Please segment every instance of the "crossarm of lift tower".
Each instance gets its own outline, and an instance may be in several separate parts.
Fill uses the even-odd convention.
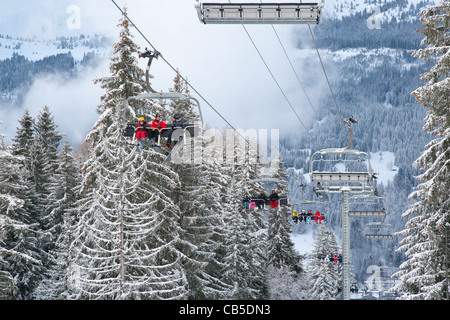
[[[319,1],[304,3],[240,3],[223,3],[203,2],[197,1],[195,6],[197,10],[198,16],[201,22],[205,24],[317,24],[321,23],[322,15],[322,10],[324,5],[323,1]]]

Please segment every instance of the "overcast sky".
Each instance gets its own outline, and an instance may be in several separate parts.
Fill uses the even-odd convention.
[[[191,85],[228,121],[236,128],[249,129],[280,129],[281,135],[289,131],[296,135],[305,135],[303,126],[294,113],[262,61],[245,31],[241,25],[203,25],[199,20],[194,5],[196,0],[115,0],[120,7],[127,6],[129,16],[157,50],[190,81]],[[105,34],[117,40],[119,31],[118,25],[121,14],[111,0],[27,0],[17,1],[8,0],[0,2],[0,34],[44,38],[51,38],[56,35],[95,34]],[[56,75],[39,79],[34,84],[26,98],[23,108],[28,108],[35,117],[45,104],[52,110],[61,132],[72,136],[71,143],[79,143],[96,119],[95,108],[100,102],[101,89],[92,82],[93,78],[109,75],[108,60],[98,68],[84,73],[76,81],[66,82]],[[247,25],[247,29],[281,87],[305,125],[312,119],[313,111],[292,70],[270,25]],[[295,48],[300,35],[310,37],[307,26],[275,25],[277,31],[314,106],[329,94],[317,56],[306,57]],[[158,91],[166,91],[172,84],[175,74],[163,60],[153,61],[151,73],[154,77],[152,87]],[[212,126],[223,128],[226,124],[206,103],[191,90],[192,95],[200,100],[205,121]],[[5,123],[2,129],[16,127],[24,109],[10,114],[10,119],[1,118]],[[143,48],[150,47],[136,30],[132,29],[135,42]],[[141,67],[145,70],[146,60],[141,59]],[[334,76],[331,67],[329,77]]]

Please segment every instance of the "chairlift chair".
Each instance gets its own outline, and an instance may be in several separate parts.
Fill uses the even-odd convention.
[[[372,239],[392,239],[393,237],[393,229],[392,225],[381,222],[373,222],[365,225],[364,232],[364,234],[365,238]]]
[[[202,113],[199,101],[187,94],[175,92],[156,92],[150,85],[149,80],[150,76],[149,72],[152,61],[160,56],[159,52],[153,52],[147,49],[143,53],[139,53],[139,57],[149,59],[146,71],[146,75],[147,93],[142,93],[131,97],[124,101],[123,120],[125,127],[122,132],[123,136],[134,139],[135,135],[137,122],[127,122],[127,111],[129,107],[128,103],[132,100],[174,100],[193,100],[198,108],[200,119],[200,123],[189,124],[185,124],[185,128],[172,127],[172,124],[167,124],[167,128],[163,129],[158,137],[157,145],[160,146],[160,138],[168,138],[170,135],[174,140],[178,140],[178,142],[169,154],[163,164],[168,165],[172,160],[174,155],[182,148],[186,145],[189,138],[195,137],[201,134],[203,119]],[[150,125],[147,126],[150,130]]]
[[[276,184],[282,182],[282,179],[272,178],[265,177],[267,178],[260,178],[244,181],[244,184],[260,184],[264,185],[271,184]],[[278,203],[280,207],[283,206],[288,206],[289,204],[287,195],[282,195],[278,194],[279,198]],[[267,198],[265,202],[265,206],[266,206],[270,205],[270,201],[269,198],[270,194],[267,189],[274,190],[277,188],[270,188],[264,187]],[[258,201],[258,199],[256,198],[252,198],[251,201]]]
[[[306,3],[221,3],[207,2],[203,3],[198,1],[195,6],[200,21],[205,24],[319,24],[322,20],[323,1],[314,1]]]
[[[296,210],[299,215],[300,215],[302,211],[308,212],[308,210],[311,210],[312,215],[313,215],[311,218],[313,221],[315,212],[318,211],[320,212],[322,218],[322,222],[324,222],[326,218],[325,207],[325,203],[321,201],[306,200],[302,200],[300,201],[292,204],[292,210]]]
[[[315,189],[316,193],[336,193],[341,192],[343,186],[348,187],[351,192],[364,193],[373,193],[373,184],[374,174],[371,169],[369,156],[367,153],[352,149],[332,148],[319,150],[311,156],[309,172],[311,181],[315,183],[320,184],[320,188]]]
[[[384,199],[381,197],[373,195],[357,195],[349,198],[349,216],[358,217],[380,217],[384,219],[386,215],[386,208]]]
[[[129,98],[125,100],[123,117],[126,124],[125,128],[123,130],[123,136],[128,137],[134,137],[136,129],[137,122],[126,122],[126,112],[128,108],[128,102],[131,100],[138,100],[142,99],[155,100],[194,100],[198,106],[201,119],[201,123],[203,123],[200,106],[198,100],[192,97],[182,93],[172,92],[162,92],[158,93],[143,93]],[[178,133],[178,136],[183,136],[185,142],[187,137],[194,137],[199,135],[200,129],[200,125],[195,123],[193,124],[186,124],[184,129],[182,128],[174,128],[171,124],[167,124],[167,128],[163,129],[161,133],[160,137],[166,138],[175,133]],[[149,130],[151,125],[148,125]]]

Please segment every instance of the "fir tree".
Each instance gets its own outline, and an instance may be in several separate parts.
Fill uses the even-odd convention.
[[[399,233],[403,238],[399,251],[404,252],[407,259],[401,266],[401,270],[397,274],[403,282],[396,289],[405,292],[404,299],[449,299],[449,281],[448,277],[449,263],[449,243],[448,239],[450,227],[450,116],[450,82],[449,78],[450,68],[450,3],[444,0],[438,5],[423,10],[420,14],[420,18],[423,28],[420,32],[425,36],[422,42],[423,49],[414,51],[413,55],[427,61],[435,60],[435,65],[420,77],[426,83],[412,93],[421,105],[428,109],[425,120],[424,131],[436,137],[426,146],[427,150],[414,162],[423,172],[417,178],[420,183],[409,197],[418,200],[403,215],[410,219],[406,225],[406,229]]]
[[[341,280],[341,269],[339,264],[333,262],[333,256],[339,251],[334,233],[331,231],[327,231],[325,225],[321,224],[314,240],[314,248],[308,264],[307,271],[310,277],[310,292],[312,299],[323,300],[333,300],[339,298],[338,289],[339,283]]]
[[[293,243],[291,239],[291,224],[289,223],[291,214],[288,206],[280,206],[276,212],[270,215],[269,222],[268,245],[268,263],[276,268],[289,267],[293,270],[300,271],[300,256],[296,251]],[[287,175],[285,171],[284,164],[279,154],[274,160],[273,166],[275,170],[273,178],[279,179],[276,190],[279,195],[288,195],[287,180],[286,181]]]
[[[31,216],[29,211],[30,205],[28,195],[28,189],[26,181],[25,172],[23,169],[23,157],[15,155],[13,151],[5,147],[3,143],[3,136],[0,136],[0,178],[2,182],[0,186],[0,262],[1,285],[7,290],[1,293],[9,299],[30,299],[34,290],[38,285],[41,280],[42,266],[42,259],[44,255],[39,245],[39,240],[42,236],[39,226]]]
[[[143,79],[144,73],[138,65],[136,56],[140,47],[133,42],[133,36],[130,32],[129,20],[125,17],[122,17],[118,26],[121,28],[118,41],[113,45],[113,52],[114,56],[111,59],[110,68],[111,76],[99,78],[94,80],[95,84],[99,83],[102,88],[106,89],[106,93],[101,98],[102,104],[98,106],[97,110],[100,115],[106,110],[123,104],[124,100],[143,92],[147,86]],[[127,116],[135,117],[138,114],[146,114],[145,104],[140,101],[130,101],[130,107],[127,111]],[[110,90],[113,88],[120,88],[120,90]],[[124,14],[128,10],[124,7]]]
[[[17,128],[16,135],[13,139],[14,154],[26,157],[30,156],[29,155],[29,151],[33,142],[34,138],[34,122],[33,118],[29,115],[29,111],[27,109],[22,117],[19,121],[20,126],[21,127]]]
[[[162,165],[165,156],[151,149],[144,149],[141,153],[129,146],[122,134],[123,122],[123,100],[142,92],[144,85],[141,72],[132,54],[137,52],[137,47],[131,39],[128,20],[123,16],[121,23],[120,39],[114,46],[115,57],[111,59],[111,76],[97,80],[107,92],[102,97],[103,104],[98,110],[103,111],[86,139],[92,146],[92,151],[83,165],[83,178],[81,190],[84,197],[77,202],[73,213],[80,218],[75,228],[75,241],[70,249],[77,252],[75,268],[80,270],[79,283],[76,297],[82,299],[181,299],[187,296],[187,280],[183,267],[186,257],[183,251],[192,246],[181,238],[182,231],[178,223],[180,216],[180,210],[173,200],[174,191],[179,185],[178,175],[171,169]],[[140,104],[130,104],[130,111],[133,115],[140,108]]]
[[[49,197],[49,204],[47,208],[49,215],[50,226],[49,231],[51,235],[50,243],[52,244],[49,249],[52,259],[46,279],[43,281],[35,294],[39,299],[60,299],[67,296],[69,289],[67,286],[70,274],[68,271],[72,263],[72,257],[69,252],[69,248],[73,238],[73,218],[70,212],[79,197],[76,191],[81,182],[79,170],[76,162],[72,154],[72,148],[66,139],[58,155],[57,167],[54,175],[52,179]]]
[[[224,261],[226,268],[224,275],[227,282],[233,285],[232,299],[263,299],[268,297],[268,283],[266,277],[266,254],[267,226],[260,215],[243,208],[242,200],[245,181],[252,177],[254,171],[250,166],[248,149],[243,138],[229,129],[225,149],[232,150],[228,152],[227,157],[232,157],[223,168],[228,174],[229,178],[227,197],[224,201],[225,221],[227,232],[226,247],[227,251]]]
[[[187,253],[191,259],[185,266],[189,283],[189,296],[193,299],[211,299],[226,298],[231,290],[230,286],[221,280],[222,274],[216,269],[220,263],[216,261],[217,253],[223,244],[225,237],[223,233],[224,225],[221,202],[221,186],[217,174],[216,165],[207,161],[197,164],[179,164],[174,166],[174,170],[179,174],[181,185],[177,192],[176,201],[181,211],[180,223],[185,231],[183,238],[197,247]],[[193,152],[197,157],[203,153],[204,141],[202,136],[193,138]],[[185,150],[191,148],[191,139],[183,149],[190,158],[190,150]]]

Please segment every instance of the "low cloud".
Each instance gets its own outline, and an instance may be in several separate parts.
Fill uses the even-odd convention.
[[[98,117],[96,112],[96,108],[100,103],[100,97],[104,91],[99,86],[92,83],[95,78],[104,76],[108,74],[108,65],[109,61],[104,60],[97,68],[85,67],[76,78],[68,79],[63,74],[55,74],[38,77],[34,80],[30,88],[24,97],[22,106],[19,108],[0,108],[0,120],[4,120],[4,125],[0,127],[1,131],[7,134],[6,142],[10,141],[16,134],[16,129],[19,125],[19,121],[27,109],[31,116],[36,119],[45,106],[49,108],[58,127],[58,132],[67,136],[71,145],[78,145],[85,137]]]

